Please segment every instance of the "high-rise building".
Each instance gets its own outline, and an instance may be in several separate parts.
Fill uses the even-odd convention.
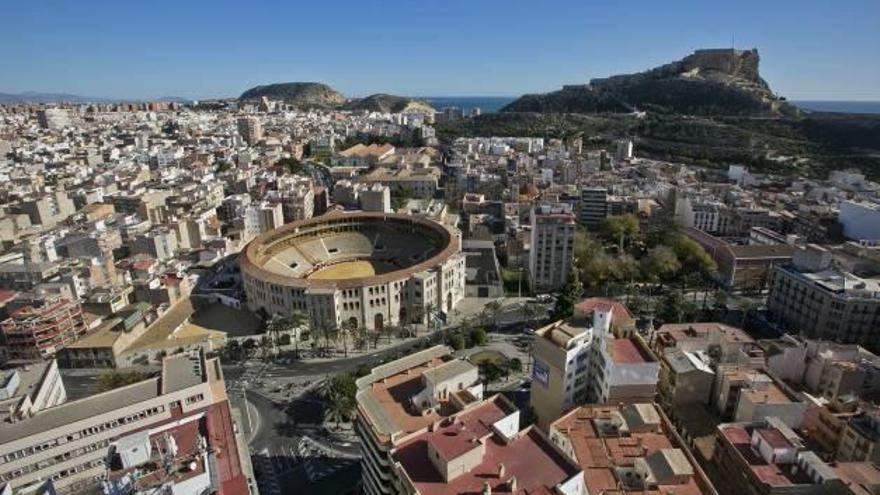
[[[49,108],[45,109],[42,109],[37,112],[37,117],[39,125],[44,129],[59,130],[70,125],[68,110],[59,108]]]
[[[578,404],[585,402],[588,382],[589,359],[593,333],[593,321],[579,316],[566,320],[562,320],[537,330],[532,346],[533,370],[530,402],[539,426],[546,429],[550,423]]]
[[[312,218],[314,214],[314,197],[313,184],[310,178],[293,175],[287,175],[278,179],[277,191],[283,212],[283,218],[285,223]]]
[[[357,415],[355,428],[362,445],[364,492],[369,495],[400,493],[393,466],[401,460],[392,458],[394,450],[413,437],[434,428],[444,418],[482,399],[483,390],[477,367],[466,361],[451,359],[451,350],[444,346],[436,346],[375,368],[367,375],[357,380]]]
[[[548,291],[557,289],[563,286],[567,281],[572,268],[574,257],[574,244],[576,225],[575,217],[571,210],[570,205],[559,203],[538,205],[530,213],[531,235],[531,243],[529,259],[529,275],[533,289],[540,291]]]
[[[538,329],[532,346],[533,368],[530,402],[535,414],[538,426],[546,429],[549,424],[576,406],[587,401],[609,403],[653,400],[659,367],[639,341],[630,337],[633,320],[626,307],[620,302],[603,298],[589,298],[576,305],[572,317]]]
[[[580,206],[578,214],[578,222],[582,225],[590,229],[596,229],[600,226],[607,216],[608,212],[608,193],[606,188],[585,188],[581,190]]]
[[[248,495],[254,482],[243,441],[237,436],[218,359],[205,359],[203,353],[188,353],[165,358],[160,376],[16,417],[8,423],[0,424],[0,483],[7,483],[15,490],[42,484],[50,478],[59,494],[98,493],[114,494],[149,493]]]
[[[248,145],[254,145],[262,138],[263,134],[262,124],[260,120],[253,116],[247,116],[243,117],[240,117],[237,122],[237,128],[239,133]]]
[[[244,217],[244,237],[249,240],[262,233],[279,227],[284,225],[282,204],[278,203],[263,202],[259,204],[252,204],[245,208]]]
[[[625,139],[617,141],[616,146],[616,150],[615,159],[619,161],[627,161],[633,159],[633,141],[628,139]]]
[[[59,296],[52,296],[12,310],[8,318],[0,323],[0,330],[4,334],[6,347],[12,359],[38,359],[55,354],[84,334],[87,330],[79,303]]]

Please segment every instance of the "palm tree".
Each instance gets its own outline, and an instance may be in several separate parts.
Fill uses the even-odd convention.
[[[274,348],[278,337],[278,335],[287,324],[282,315],[276,313],[270,317],[266,323],[266,337],[262,340],[271,342]]]
[[[333,422],[338,427],[342,423],[350,422],[353,407],[346,398],[335,396],[325,404],[324,419],[327,422]]]
[[[739,308],[741,312],[742,316],[741,317],[740,328],[744,328],[748,315],[753,311],[757,309],[757,307],[755,303],[748,299],[741,299],[739,303]]]
[[[409,322],[412,324],[417,322],[422,324],[424,321],[425,311],[423,307],[419,306],[413,306],[411,313],[409,316]]]
[[[489,318],[492,322],[493,326],[497,325],[497,318],[501,311],[502,305],[500,301],[496,300],[492,300],[484,306],[484,311],[486,311]]]
[[[304,329],[308,329],[309,320],[303,312],[299,311],[294,311],[288,318],[291,328],[295,329],[294,338],[295,351],[295,356],[298,360],[300,356],[299,349],[299,340]]]
[[[427,318],[426,327],[430,334],[431,325],[434,319],[434,314],[435,316],[436,309],[435,305],[429,303],[425,307],[424,313]]]

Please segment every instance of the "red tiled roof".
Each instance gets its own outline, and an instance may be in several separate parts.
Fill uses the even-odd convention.
[[[609,353],[616,364],[635,364],[648,362],[650,361],[633,340],[628,338],[618,338],[609,342]]]
[[[494,493],[508,493],[510,477],[517,477],[518,493],[541,494],[551,495],[555,486],[578,473],[579,468],[553,448],[548,439],[533,428],[526,429],[508,443],[491,432],[490,425],[508,414],[500,404],[496,403],[496,399],[489,399],[480,405],[457,415],[455,425],[463,424],[472,434],[461,436],[448,436],[449,427],[421,434],[400,445],[393,454],[395,461],[399,462],[421,495],[481,493],[484,482],[488,482]],[[478,437],[482,431],[485,451],[479,464],[469,471],[445,482],[428,457],[428,444],[443,450],[442,456],[466,452],[479,443],[470,443],[470,438]],[[504,465],[504,477],[498,476],[499,465]]]
[[[233,421],[227,400],[213,405],[208,409],[207,418],[208,440],[214,451],[215,461],[219,486],[218,495],[248,495],[249,491],[245,474],[242,469],[233,426]]]
[[[621,326],[626,326],[634,324],[634,319],[632,315],[624,304],[618,301],[608,298],[595,297],[588,298],[575,305],[575,314],[589,315],[598,309],[603,310],[611,310],[612,314],[612,325]]]

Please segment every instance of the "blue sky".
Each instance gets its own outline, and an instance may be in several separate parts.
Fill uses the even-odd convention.
[[[762,74],[776,91],[792,99],[880,100],[880,0],[729,0],[723,3],[709,0],[521,1],[517,0],[283,1],[278,2],[89,0],[2,0],[4,17],[0,34],[0,92],[47,91],[122,98],[234,96],[255,84],[286,81],[324,81],[351,97],[378,92],[427,96],[454,95],[509,95],[557,89],[561,84],[583,82],[594,77],[641,70],[680,58],[698,47],[730,47],[732,34],[739,48],[758,47],[762,57]]]

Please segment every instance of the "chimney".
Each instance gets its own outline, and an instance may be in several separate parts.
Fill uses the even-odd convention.
[[[505,474],[505,467],[503,463],[499,463],[498,466],[497,471],[498,469],[498,478],[503,478]]]
[[[490,495],[492,494],[492,490],[490,485],[488,482],[484,482],[483,485],[482,491],[482,495]]]
[[[511,493],[515,493],[517,489],[517,478],[513,475],[508,482],[508,486],[510,494]]]

